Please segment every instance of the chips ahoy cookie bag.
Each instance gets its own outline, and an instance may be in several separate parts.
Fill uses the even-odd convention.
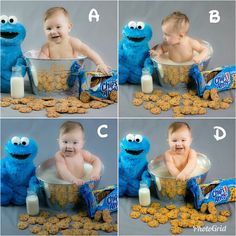
[[[202,96],[205,90],[210,90],[214,88],[216,88],[218,92],[219,91],[228,90],[232,88],[235,88],[236,84],[236,65],[218,67],[212,70],[202,71],[202,66],[203,65],[199,64],[200,65],[194,64],[190,70],[189,75],[190,79],[192,77],[196,84],[197,90],[199,96]]]
[[[86,203],[88,209],[88,213],[90,217],[94,217],[96,211],[104,211],[102,210],[107,209],[111,212],[117,211],[117,185],[114,185],[108,186],[102,189],[94,190],[93,191],[94,185],[94,181],[90,181],[81,186],[80,191],[81,196],[82,196]]]
[[[102,99],[109,99],[115,101],[117,97],[118,84],[117,77],[117,71],[113,70],[110,75],[104,75],[103,73],[99,72],[86,72],[86,77],[81,82],[81,93],[86,91],[92,96]]]
[[[188,181],[187,186],[190,191],[191,191],[194,197],[194,204],[196,209],[200,209],[200,208],[203,203],[213,202],[216,204],[214,205],[235,201],[236,199],[236,179],[234,178],[224,179],[220,179],[209,182],[202,184],[198,184],[196,178],[193,178]]]

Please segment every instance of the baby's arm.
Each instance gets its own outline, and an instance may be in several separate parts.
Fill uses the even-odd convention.
[[[43,59],[49,59],[49,49],[47,44],[43,45],[43,46],[40,51],[39,54],[38,58]]]
[[[195,150],[191,149],[190,149],[187,165],[185,167],[177,177],[177,179],[184,180],[182,181],[187,180],[190,178],[191,174],[194,170],[196,168],[197,162],[197,154]]]
[[[190,42],[192,46],[193,50],[198,52],[198,55],[197,55],[193,57],[193,61],[196,63],[200,63],[202,61],[207,58],[208,54],[208,49],[204,46],[198,41],[194,39],[190,39]]]
[[[169,149],[167,152],[166,150],[164,157],[165,155],[165,162],[168,170],[171,175],[175,177],[179,175],[180,171],[176,168],[175,163],[174,163],[172,155],[171,156]]]
[[[86,56],[90,59],[96,64],[97,68],[97,70],[101,71],[102,73],[109,74],[111,70],[111,67],[107,66],[102,59],[99,54],[92,49],[87,45],[79,40],[75,38],[71,38],[72,47],[76,49],[78,51],[85,56]]]
[[[153,57],[157,57],[163,54],[168,51],[167,45],[166,42],[164,42],[162,43],[157,45],[153,47],[150,51],[150,55]]]
[[[57,172],[62,179],[75,184],[77,185],[81,185],[85,182],[83,180],[79,179],[78,179],[69,171],[67,167],[62,153],[60,152],[61,151],[57,152],[55,156],[56,166]]]
[[[93,166],[93,170],[92,170],[90,178],[92,179],[90,180],[99,180],[100,178],[102,167],[102,163],[100,159],[98,157],[87,151],[83,150],[83,155],[84,161],[92,165]]]

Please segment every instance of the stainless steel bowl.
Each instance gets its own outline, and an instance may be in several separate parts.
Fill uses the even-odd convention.
[[[193,64],[194,64],[192,60],[192,62],[182,63],[176,63],[169,60],[165,62],[160,59],[152,58],[153,63],[157,73],[159,81],[162,87],[168,90],[180,90],[184,91],[187,90],[187,85],[188,85],[190,81],[189,76],[189,71]],[[213,54],[213,49],[211,45],[207,41],[199,40],[200,43],[204,46],[208,48],[208,57],[202,62],[203,64],[203,70],[205,70],[206,69]]]
[[[170,175],[165,164],[164,159],[163,157],[160,157],[156,159],[151,161],[148,166],[149,174],[150,172],[156,190],[157,196],[160,200],[167,201],[169,202],[182,201],[186,198],[187,194],[187,181],[183,181],[177,180],[175,178]],[[211,166],[211,163],[209,159],[206,155],[199,153],[197,155],[197,167],[193,173],[192,177],[196,177],[198,182],[201,183],[205,180],[207,174]]]
[[[79,191],[80,187],[63,180],[57,177],[55,158],[51,158],[39,165],[36,169],[36,176],[40,183],[41,189],[43,190],[46,201],[49,207],[55,210],[66,210],[74,208],[80,208],[80,204],[82,200],[79,194]],[[87,176],[90,174],[88,172],[84,179],[85,181],[89,180]],[[96,188],[99,182],[100,181],[96,181],[95,185],[95,189]],[[85,165],[89,165],[86,162]]]
[[[34,94],[45,95],[49,93],[64,91],[68,91],[67,80],[68,76],[70,72],[71,65],[76,61],[83,67],[86,57],[81,55],[76,58],[66,59],[38,59],[39,50],[30,50],[24,54],[26,60],[28,71],[29,80],[31,85],[32,90]]]

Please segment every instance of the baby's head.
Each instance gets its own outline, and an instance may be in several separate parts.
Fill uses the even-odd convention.
[[[166,17],[162,20],[162,29],[164,36],[164,37],[168,44],[173,45],[178,44],[182,38],[186,36],[188,32],[190,24],[189,21],[188,17],[184,14],[178,11],[176,12],[174,12]]]
[[[47,10],[44,15],[44,30],[45,34],[47,37],[49,42],[59,43],[69,36],[69,32],[71,31],[72,25],[67,10],[62,7],[54,7]]]
[[[168,141],[171,151],[175,152],[177,154],[182,154],[190,149],[190,146],[192,142],[192,135],[190,126],[185,122],[175,122],[171,124],[168,129]]]
[[[72,121],[68,121],[66,122],[65,122],[61,125],[59,133],[59,145],[60,149],[64,154],[66,156],[74,156],[77,152],[83,148],[85,142],[84,137],[84,129],[82,125],[78,122]]]

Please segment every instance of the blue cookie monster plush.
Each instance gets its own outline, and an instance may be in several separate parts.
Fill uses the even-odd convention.
[[[129,134],[121,140],[120,147],[121,151],[119,155],[119,196],[127,195],[128,196],[137,196],[138,194],[140,183],[141,181],[146,183],[150,188],[151,181],[151,177],[147,170],[148,164],[146,157],[147,153],[149,152],[150,146],[149,140],[144,136],[137,134]]]
[[[16,66],[17,67],[21,67],[22,76],[24,77],[26,72],[26,63],[21,50],[21,44],[24,39],[26,35],[26,31],[24,26],[21,24],[17,22],[17,18],[14,16],[7,17],[5,14],[0,17],[1,21],[1,38],[0,36],[1,44],[1,92],[5,93],[9,93],[10,91],[10,80],[12,72],[12,67]]]
[[[19,137],[15,136],[6,142],[5,149],[7,155],[1,161],[1,205],[7,205],[11,203],[18,205],[24,205],[25,203],[27,192],[27,187],[34,191],[37,191],[38,186],[38,181],[35,175],[35,167],[33,161],[37,154],[38,148],[36,143],[33,139],[25,137]]]
[[[141,82],[142,69],[144,68],[150,71],[151,75],[153,72],[153,64],[150,57],[149,48],[148,42],[149,42],[152,36],[152,29],[148,24],[141,22],[130,21],[127,25],[125,25],[122,32],[123,38],[119,45],[119,84],[123,84],[127,82],[134,84],[140,84]]]

